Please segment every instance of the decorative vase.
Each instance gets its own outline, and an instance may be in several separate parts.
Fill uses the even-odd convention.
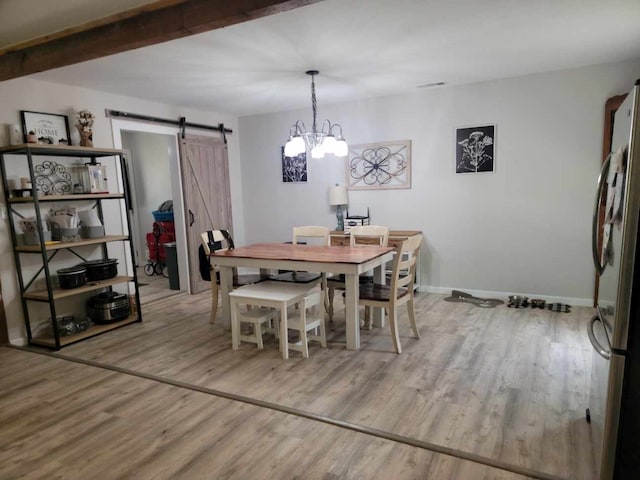
[[[79,146],[80,145],[81,137],[80,132],[76,129],[72,129],[70,133],[71,145],[75,146]]]
[[[76,115],[76,127],[80,135],[80,146],[87,147],[93,147],[92,134],[93,133],[92,128],[94,123],[95,117],[89,110],[84,109],[77,112]]]
[[[87,147],[93,147],[92,136],[92,131],[85,128],[79,131],[80,135],[80,146]]]
[[[18,145],[24,143],[24,140],[21,127],[17,124],[14,124],[9,127],[9,140],[11,145]]]
[[[10,144],[9,140],[10,136],[10,128],[8,125],[0,124],[0,147],[2,147],[6,146]]]

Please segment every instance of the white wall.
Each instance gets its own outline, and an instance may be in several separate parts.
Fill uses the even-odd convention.
[[[518,293],[588,303],[594,283],[590,257],[590,225],[595,182],[600,161],[603,106],[608,97],[628,91],[640,73],[640,61],[528,76],[466,86],[417,91],[413,94],[330,106],[322,103],[322,86],[318,83],[319,117],[342,123],[347,140],[353,145],[388,140],[412,139],[413,187],[408,190],[350,191],[351,213],[359,213],[370,205],[373,222],[397,229],[421,229],[427,238],[421,262],[423,286],[440,292],[455,288],[487,292]],[[305,184],[282,184],[279,152],[295,119],[310,120],[310,107],[300,111],[242,118],[167,105],[85,89],[25,79],[0,82],[0,124],[19,123],[20,109],[69,114],[72,109],[87,108],[96,114],[94,144],[105,148],[113,145],[110,123],[103,113],[106,107],[173,119],[185,114],[190,122],[215,124],[222,122],[235,132],[228,136],[235,237],[238,243],[289,240],[292,226],[302,224],[335,225],[335,212],[327,204],[327,187],[345,180],[344,161],[336,158],[309,161],[309,182]],[[455,175],[454,170],[454,127],[483,123],[497,123],[496,173],[480,175]],[[5,206],[0,204],[0,277],[6,307],[10,340],[18,344],[25,335]]]
[[[227,136],[231,181],[234,229],[235,236],[242,242],[244,237],[244,226],[240,172],[238,123],[237,117],[213,112],[209,112],[145,101],[139,99],[74,87],[61,85],[26,78],[7,81],[0,83],[0,125],[20,123],[20,109],[71,115],[71,111],[75,109],[87,108],[96,115],[93,139],[97,147],[109,147],[113,146],[110,120],[104,117],[104,109],[113,109],[165,118],[176,119],[184,114],[189,122],[216,125],[222,122],[235,133]],[[18,286],[6,210],[3,193],[0,197],[0,280],[6,309],[9,338],[12,343],[20,343],[24,341],[25,334]],[[74,121],[70,118],[71,127]]]
[[[519,77],[465,86],[418,90],[414,94],[381,98],[331,106],[322,104],[322,81],[318,82],[319,122],[326,118],[341,124],[349,144],[412,139],[412,189],[400,190],[350,191],[351,213],[362,213],[370,205],[372,223],[388,225],[393,229],[421,229],[427,237],[421,260],[422,287],[443,293],[455,288],[488,293],[521,293],[549,299],[555,298],[574,303],[590,304],[593,286],[590,234],[594,190],[601,157],[604,104],[608,97],[628,91],[640,74],[640,61]],[[307,110],[240,118],[244,202],[247,242],[288,240],[293,225],[312,224],[335,226],[335,213],[327,204],[327,188],[334,183],[345,184],[345,161],[334,157],[308,160],[308,184],[285,184],[281,182],[280,151],[292,123],[301,118],[309,126],[312,108]],[[456,175],[454,167],[455,127],[496,123],[496,173]]]

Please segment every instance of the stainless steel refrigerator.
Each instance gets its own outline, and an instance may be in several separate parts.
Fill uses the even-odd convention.
[[[640,478],[640,262],[638,230],[640,207],[640,80],[639,80],[615,114],[613,126],[612,151],[603,164],[598,183],[593,225],[593,260],[599,275],[599,288],[596,313],[589,323],[587,331],[593,348],[592,378],[587,417],[591,424],[596,462],[600,480]],[[602,246],[598,250],[597,233],[602,232]],[[605,210],[604,220],[598,215],[602,204]]]

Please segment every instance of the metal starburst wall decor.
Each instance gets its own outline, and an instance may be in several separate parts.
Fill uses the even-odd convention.
[[[350,146],[346,175],[348,188],[352,190],[367,189],[402,189],[411,188],[411,140],[385,142]]]

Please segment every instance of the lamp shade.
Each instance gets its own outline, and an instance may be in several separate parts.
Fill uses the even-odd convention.
[[[346,186],[335,185],[329,188],[329,205],[348,205],[348,192]]]

